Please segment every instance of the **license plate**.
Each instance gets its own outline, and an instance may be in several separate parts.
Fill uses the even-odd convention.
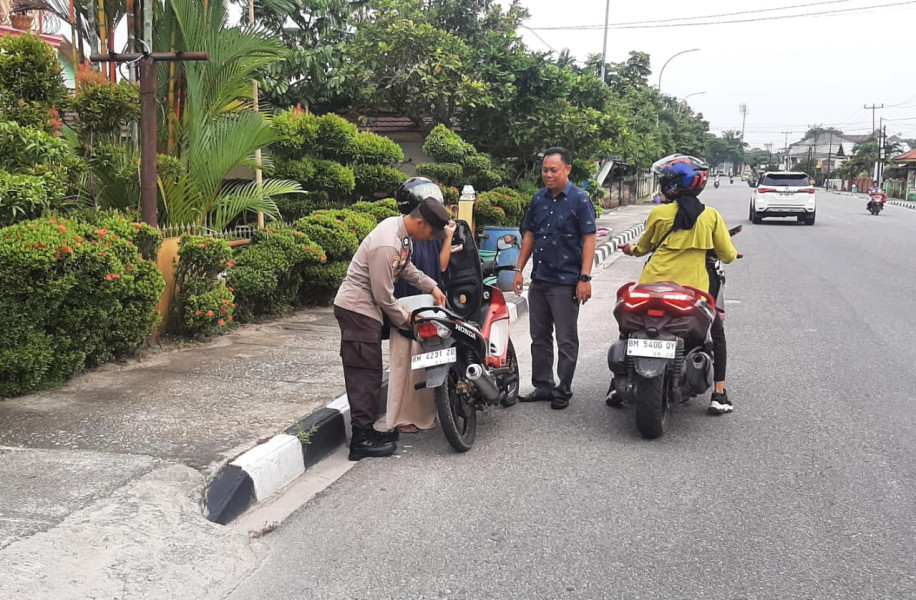
[[[664,358],[668,359],[675,358],[677,343],[675,340],[664,340],[633,338],[629,338],[627,346],[627,355],[634,356],[656,358]]]
[[[790,198],[794,196],[794,194],[792,193],[779,193],[776,195],[780,198]]]
[[[411,356],[411,369],[416,370],[439,365],[453,363],[457,361],[457,355],[455,346],[441,350],[439,350]]]

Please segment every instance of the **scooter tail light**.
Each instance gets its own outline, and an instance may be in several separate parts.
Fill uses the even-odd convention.
[[[651,298],[651,294],[647,292],[630,289],[624,294],[624,306],[629,309],[634,309],[648,302]]]
[[[685,312],[692,310],[697,299],[691,295],[678,292],[669,292],[662,295],[662,300],[668,305],[680,311]]]
[[[448,337],[448,335],[442,335],[442,330],[444,330],[449,336],[451,332],[446,328],[432,321],[426,321],[417,324],[416,327],[417,336],[421,339],[426,340],[441,337]]]

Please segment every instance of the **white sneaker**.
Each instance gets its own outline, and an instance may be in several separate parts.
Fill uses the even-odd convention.
[[[710,403],[707,413],[713,415],[722,415],[728,413],[733,412],[734,408],[733,404],[730,401],[727,396],[727,390],[721,394],[715,393],[712,394]]]

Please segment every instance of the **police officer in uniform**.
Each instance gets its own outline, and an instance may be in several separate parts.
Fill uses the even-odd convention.
[[[412,238],[417,240],[444,239],[450,217],[444,205],[433,198],[424,196],[420,186],[407,198],[399,198],[399,204],[407,203],[406,215],[384,219],[361,243],[351,262],[334,301],[334,314],[341,330],[341,351],[347,395],[350,407],[352,431],[349,459],[355,461],[365,457],[391,456],[396,450],[394,436],[376,431],[373,426],[379,414],[379,391],[382,386],[382,357],[381,336],[384,314],[392,324],[411,336],[407,331],[409,315],[398,305],[394,296],[394,284],[401,278],[425,293],[432,293],[438,306],[444,306],[447,299],[434,280],[420,271],[411,262]]]

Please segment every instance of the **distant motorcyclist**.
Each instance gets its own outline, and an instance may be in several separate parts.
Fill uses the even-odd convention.
[[[669,281],[716,293],[718,281],[713,282],[707,266],[707,253],[713,250],[722,262],[728,264],[738,257],[724,219],[716,210],[701,203],[697,196],[705,188],[709,169],[697,158],[676,154],[666,157],[653,164],[652,169],[658,176],[662,194],[667,200],[666,204],[653,208],[649,215],[644,233],[634,247],[628,244],[619,248],[627,255],[640,256],[653,253],[643,270],[639,283]],[[708,412],[717,415],[733,412],[733,407],[725,388],[727,349],[723,321],[718,311],[711,328],[714,358],[714,389]]]
[[[714,187],[717,188],[719,187],[720,183],[719,175],[720,174],[716,173],[714,181]]]
[[[873,187],[868,192],[869,199],[866,208],[870,210],[874,202],[880,202],[882,205],[886,203],[887,199],[887,195],[877,181],[873,181]]]

